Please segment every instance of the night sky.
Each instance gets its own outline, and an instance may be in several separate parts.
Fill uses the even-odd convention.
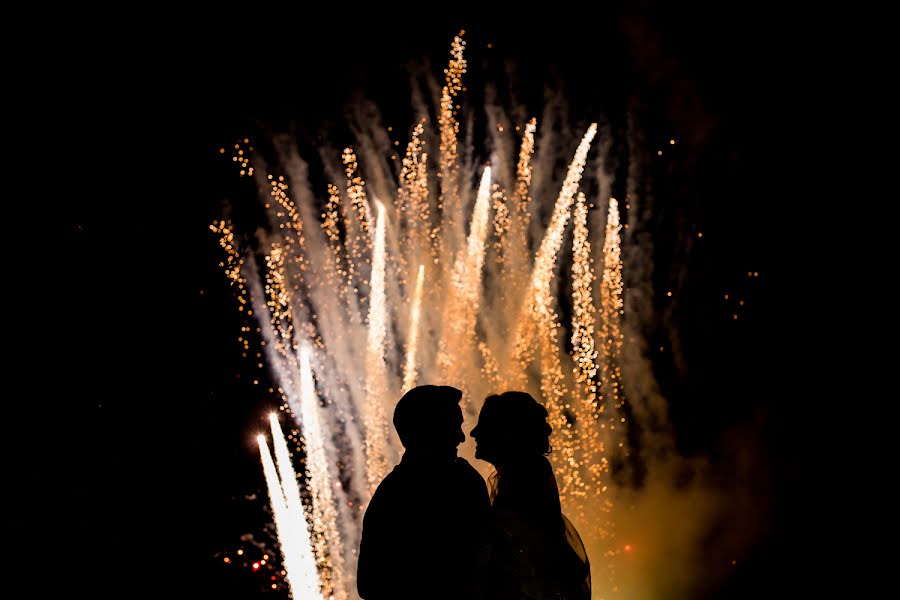
[[[269,514],[255,436],[276,401],[252,379],[269,377],[240,355],[237,305],[218,264],[222,253],[208,225],[223,214],[225,202],[251,198],[217,150],[261,129],[293,130],[309,144],[323,134],[336,146],[353,141],[340,128],[342,108],[359,96],[373,99],[383,110],[385,122],[403,130],[411,123],[407,64],[426,61],[439,76],[454,33],[466,29],[470,95],[505,61],[513,62],[522,99],[539,103],[544,84],[562,89],[574,124],[609,121],[614,139],[623,140],[628,113],[640,123],[649,155],[675,137],[678,143],[651,167],[655,205],[672,218],[658,230],[656,289],[665,290],[675,267],[687,268],[677,301],[653,341],[668,346],[677,331],[683,363],[662,352],[653,365],[669,405],[678,448],[686,455],[715,455],[728,431],[752,428],[759,441],[755,460],[764,474],[765,532],[723,587],[710,591],[710,597],[750,598],[771,590],[778,575],[789,572],[790,547],[801,535],[793,521],[799,512],[800,467],[791,434],[801,412],[775,381],[785,350],[779,346],[778,227],[772,205],[787,200],[771,174],[780,156],[772,141],[783,116],[772,92],[787,80],[786,58],[774,49],[781,32],[753,9],[680,11],[648,1],[562,17],[468,18],[462,14],[418,24],[411,15],[334,14],[329,17],[248,13],[180,21],[151,14],[141,35],[132,26],[95,35],[96,26],[73,33],[52,89],[73,99],[60,113],[44,143],[63,156],[64,185],[53,202],[62,229],[41,318],[55,323],[53,344],[37,344],[32,354],[42,357],[40,380],[55,413],[40,415],[51,465],[26,467],[25,481],[43,490],[54,538],[45,544],[33,519],[17,525],[22,538],[36,539],[36,573],[56,562],[70,577],[65,588],[94,590],[98,597],[131,597],[123,588],[171,590],[174,597],[250,598],[260,590],[259,576],[221,561],[219,553],[237,548],[244,533],[259,533]],[[689,254],[664,248],[676,227],[695,227],[704,234]]]

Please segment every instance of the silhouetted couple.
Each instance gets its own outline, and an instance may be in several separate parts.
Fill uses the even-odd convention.
[[[409,390],[396,405],[393,422],[405,450],[400,462],[377,487],[364,517],[358,569],[358,591],[365,600],[405,599],[440,600],[587,600],[590,596],[590,567],[577,534],[562,514],[557,484],[547,458],[550,432],[546,409],[526,392],[508,392],[487,397],[471,435],[476,441],[476,457],[491,463],[497,469],[491,477],[490,497],[483,477],[464,459],[457,456],[457,446],[465,440],[459,403],[463,393],[454,387],[425,385]]]

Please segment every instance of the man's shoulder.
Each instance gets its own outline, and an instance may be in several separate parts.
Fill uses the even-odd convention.
[[[404,488],[408,485],[409,478],[398,465],[392,471],[388,473],[376,487],[373,497],[373,501],[377,498],[385,496],[391,497],[399,493],[403,493]]]
[[[401,464],[397,464],[384,478],[379,486],[380,487],[384,486],[389,489],[397,487],[402,487],[408,484],[409,481],[415,478],[415,475]]]

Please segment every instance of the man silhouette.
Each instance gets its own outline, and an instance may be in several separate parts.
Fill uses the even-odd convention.
[[[466,460],[457,456],[457,446],[466,439],[461,428],[463,417],[459,404],[462,392],[450,386],[423,385],[412,389],[401,398],[394,411],[393,423],[405,450],[400,462],[378,486],[364,516],[357,575],[357,585],[360,596],[366,600],[403,599],[467,600],[479,597],[479,564],[485,553],[483,531],[490,505],[485,480]]]

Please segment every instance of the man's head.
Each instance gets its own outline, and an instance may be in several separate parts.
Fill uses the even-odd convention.
[[[463,393],[458,389],[448,386],[423,385],[414,388],[405,393],[395,407],[393,418],[394,426],[403,445],[408,451],[441,452],[451,451],[455,454],[457,446],[466,439],[461,429],[463,418],[459,403]]]

